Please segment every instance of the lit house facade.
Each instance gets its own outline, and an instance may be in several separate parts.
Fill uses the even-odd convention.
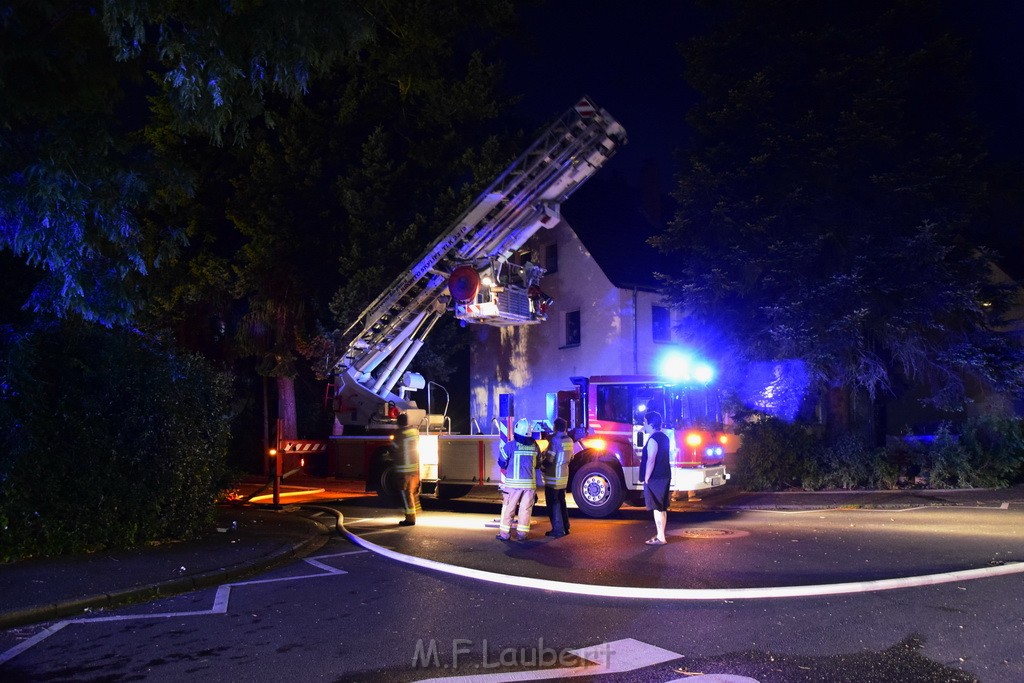
[[[602,256],[598,258],[567,221],[563,220],[551,230],[542,230],[516,255],[519,263],[528,259],[548,270],[543,280],[543,291],[554,300],[547,312],[548,320],[539,324],[504,328],[475,326],[470,356],[470,414],[480,431],[492,432],[495,419],[503,418],[501,396],[510,394],[516,418],[553,419],[555,391],[572,389],[571,376],[655,374],[659,355],[672,345],[672,312],[657,293],[654,260],[658,254],[645,243],[650,224],[632,230],[623,226],[615,239],[601,238]]]

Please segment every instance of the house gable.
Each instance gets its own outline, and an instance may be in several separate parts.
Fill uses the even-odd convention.
[[[516,417],[535,419],[552,419],[555,392],[572,388],[570,376],[582,376],[654,373],[658,353],[665,345],[654,342],[653,307],[661,303],[659,295],[650,287],[616,285],[569,223],[564,220],[550,230],[539,231],[525,246],[529,259],[546,268],[555,266],[542,282],[545,293],[553,299],[546,321],[538,324],[503,328],[474,326],[474,339],[470,355],[471,415],[483,431],[491,431],[494,420],[503,417],[499,410],[501,394],[512,394]]]

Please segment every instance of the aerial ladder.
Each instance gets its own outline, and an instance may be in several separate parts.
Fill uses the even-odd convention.
[[[333,368],[333,402],[338,425],[359,430],[390,424],[398,412],[409,412],[413,426],[427,417],[406,395],[424,386],[423,378],[407,368],[442,315],[450,310],[461,321],[500,327],[535,324],[544,321],[550,301],[539,286],[545,270],[534,263],[516,264],[511,258],[540,228],[553,229],[560,221],[560,205],[607,161],[626,140],[624,127],[585,96],[547,128],[534,143],[470,204],[463,214],[384,290],[339,337]]]

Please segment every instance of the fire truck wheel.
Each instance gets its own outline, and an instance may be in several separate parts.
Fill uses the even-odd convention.
[[[445,484],[439,483],[437,486],[437,498],[444,500],[448,500],[460,498],[468,494],[472,490],[473,486],[468,484]]]
[[[592,461],[580,467],[573,478],[572,487],[573,498],[578,508],[587,516],[597,518],[607,517],[619,509],[624,497],[624,487],[618,474],[610,465],[597,461]]]
[[[391,501],[397,498],[399,494],[393,463],[386,452],[375,457],[370,480],[378,497]]]

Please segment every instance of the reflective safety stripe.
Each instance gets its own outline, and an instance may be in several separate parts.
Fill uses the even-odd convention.
[[[535,443],[525,444],[516,441],[506,473],[505,484],[506,488],[525,489],[531,489],[536,488],[536,472],[537,458],[539,450]]]
[[[543,480],[544,486],[556,489],[566,489],[568,482],[568,467],[567,463],[569,456],[572,452],[572,439],[565,435],[553,439],[548,452],[554,459],[553,463],[543,468]]]
[[[419,471],[418,443],[419,434],[417,430],[413,428],[405,428],[396,435],[395,443],[397,452],[394,463],[394,470],[399,473],[415,473]]]

